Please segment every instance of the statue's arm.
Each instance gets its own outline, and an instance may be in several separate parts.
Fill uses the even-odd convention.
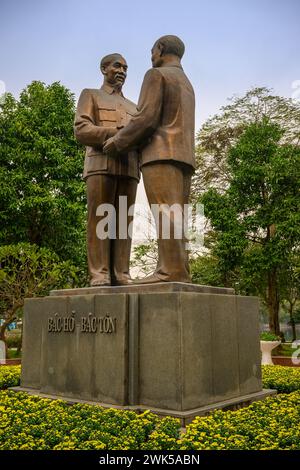
[[[125,127],[119,131],[113,139],[113,141],[118,152],[123,152],[124,150],[128,150],[143,143],[143,141],[151,136],[157,128],[160,122],[160,118],[162,106],[163,94],[163,78],[161,73],[155,69],[150,69],[146,74],[143,81],[136,113]]]
[[[109,138],[115,135],[118,130],[114,127],[109,127],[99,126],[95,124],[94,108],[93,101],[93,97],[91,91],[88,89],[84,89],[81,94],[79,98],[75,119],[74,127],[74,131],[76,139],[81,143],[85,145],[92,146],[96,145],[103,146],[104,142]]]

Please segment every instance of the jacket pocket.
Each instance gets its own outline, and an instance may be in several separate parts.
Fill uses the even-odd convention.
[[[86,156],[85,161],[85,167],[86,173],[93,173],[99,171],[104,171],[108,169],[108,159],[107,155],[98,153],[99,154],[90,154]]]
[[[99,120],[100,125],[106,127],[116,127],[117,123],[117,113],[116,109],[112,108],[98,108]]]

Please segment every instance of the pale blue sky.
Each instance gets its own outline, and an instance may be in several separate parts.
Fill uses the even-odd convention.
[[[82,88],[99,86],[101,82],[98,63],[101,57],[110,52],[122,52],[129,64],[128,77],[124,89],[124,95],[136,102],[145,71],[151,66],[150,51],[154,41],[160,36],[166,34],[175,34],[181,37],[186,45],[186,53],[183,59],[184,68],[195,89],[197,103],[196,126],[197,130],[209,115],[216,113],[220,107],[226,103],[226,99],[235,93],[242,94],[252,86],[267,86],[273,88],[276,93],[290,98],[292,91],[292,82],[300,79],[299,45],[300,35],[300,0],[139,0],[115,0],[111,2],[100,0],[0,0],[0,79],[6,83],[6,90],[17,96],[22,89],[33,80],[41,80],[47,83],[59,80],[78,96]]]

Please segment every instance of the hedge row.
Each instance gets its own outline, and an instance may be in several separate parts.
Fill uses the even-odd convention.
[[[0,450],[25,450],[98,449],[106,449],[123,450],[144,448],[144,444],[150,440],[156,442],[156,436],[163,440],[164,444],[175,441],[179,438],[179,421],[173,418],[168,417],[161,419],[148,411],[139,415],[134,412],[103,408],[91,405],[75,404],[71,406],[60,400],[51,400],[29,395],[25,393],[17,393],[10,391],[0,391]]]
[[[0,366],[0,390],[4,390],[10,387],[17,386],[21,383],[20,382],[21,366],[17,365],[19,366]]]
[[[289,393],[300,389],[300,367],[269,366],[262,366],[263,388],[276,389],[280,393]]]
[[[181,440],[180,445],[180,449],[214,450],[226,450],[230,449],[245,450],[283,450],[300,449],[300,429],[299,425],[300,415],[300,391],[289,394],[281,394],[274,397],[270,397],[263,401],[255,402],[249,406],[236,411],[229,411],[223,412],[219,410],[207,417],[197,417],[187,428],[186,434]]]
[[[138,449],[149,450],[153,449],[176,450],[183,449],[223,450],[232,449],[247,450],[300,449],[300,391],[268,398],[236,411],[216,411],[207,417],[198,417],[187,427],[186,434],[180,435],[180,421],[169,417],[160,419],[149,411],[139,415],[134,412],[103,408],[96,406],[77,404],[70,406],[60,400],[49,400],[10,391],[0,391],[0,450],[22,450],[38,449],[42,450],[77,449],[100,449],[117,450]]]
[[[78,404],[70,406],[61,400],[50,400],[11,391],[0,391],[0,449],[50,449],[105,449],[112,450],[141,449],[145,450],[158,449],[172,450],[201,449],[209,450],[246,449],[268,450],[277,449],[300,449],[300,373],[300,369],[277,366],[263,366],[264,387],[276,388],[283,392],[299,389],[289,394],[283,393],[252,404],[237,411],[217,411],[206,417],[197,417],[187,428],[185,434],[180,435],[180,421],[170,417],[160,419],[149,411],[139,415],[133,412],[102,408],[97,406]],[[0,384],[1,388],[19,384],[20,366],[11,367],[0,367]]]

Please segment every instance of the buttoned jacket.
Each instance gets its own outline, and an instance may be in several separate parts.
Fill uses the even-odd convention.
[[[81,94],[79,99],[75,118],[74,131],[77,140],[86,146],[86,150],[83,177],[84,179],[91,175],[100,174],[109,174],[119,176],[125,176],[139,179],[139,170],[138,153],[135,151],[126,151],[116,157],[107,156],[103,151],[103,145],[106,140],[116,134],[116,132],[127,124],[136,111],[136,105],[132,102],[124,97],[122,93],[117,93],[113,88],[108,85],[104,85],[99,89],[84,89]]]

